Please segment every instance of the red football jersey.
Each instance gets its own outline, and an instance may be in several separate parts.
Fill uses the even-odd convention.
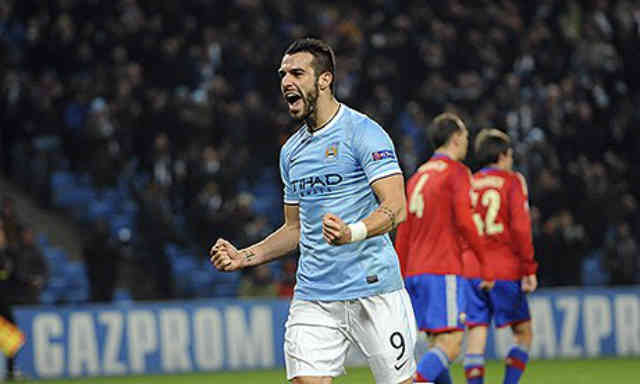
[[[533,274],[537,271],[537,264],[534,259],[534,250],[532,242],[531,225],[528,202],[528,195],[526,181],[520,173],[492,168],[484,168],[474,174],[472,183],[473,189],[473,202],[475,209],[474,220],[480,231],[486,239],[482,253],[485,260],[489,261],[496,279],[505,280],[518,280],[523,276]],[[466,251],[464,255],[464,275],[468,277],[481,277],[478,261],[472,251]]]
[[[471,173],[465,165],[444,155],[436,154],[413,175],[407,183],[408,205],[407,220],[398,227],[395,245],[400,261],[402,272],[404,277],[422,274],[462,274],[462,252],[467,242],[475,250],[480,250],[483,241],[472,219],[473,211],[471,199]],[[490,279],[489,274],[482,274],[485,278]]]

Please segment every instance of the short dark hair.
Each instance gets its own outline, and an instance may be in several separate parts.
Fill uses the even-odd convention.
[[[506,154],[511,147],[511,140],[507,134],[497,129],[483,129],[476,137],[474,144],[474,148],[476,160],[479,167],[483,167],[492,164],[497,163],[501,154]]]
[[[446,144],[454,133],[458,132],[464,129],[464,125],[461,119],[453,113],[445,112],[435,117],[427,130],[427,135],[429,140],[435,149],[436,149]]]
[[[334,90],[335,80],[335,54],[331,47],[325,42],[321,40],[313,38],[303,38],[293,41],[285,51],[284,55],[289,55],[301,52],[307,52],[313,55],[314,58],[311,64],[317,77],[324,72],[328,72],[332,74],[332,78],[331,89]]]

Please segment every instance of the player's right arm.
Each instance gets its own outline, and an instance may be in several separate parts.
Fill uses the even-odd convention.
[[[281,149],[279,162],[281,178],[284,186],[283,190],[284,200],[284,224],[278,229],[261,241],[242,250],[237,250],[230,242],[219,238],[210,250],[211,261],[218,270],[228,272],[243,268],[266,263],[276,258],[286,255],[295,249],[298,245],[300,238],[299,201],[300,201],[297,189],[290,179],[289,173],[291,162],[288,152],[287,142]]]
[[[517,177],[512,184],[510,194],[510,203],[511,231],[515,252],[520,258],[522,267],[523,283],[523,290],[530,292],[534,291],[537,286],[536,274],[538,265],[534,258],[534,251],[532,237],[531,222],[528,203],[528,197],[526,181],[522,175],[517,172]]]
[[[300,237],[300,232],[299,209],[298,205],[294,205],[284,204],[284,210],[285,222],[281,227],[268,236],[263,240],[242,250],[238,250],[229,242],[223,239],[218,239],[212,247],[210,251],[211,261],[219,271],[229,272],[248,267],[263,264],[292,252],[298,245]]]

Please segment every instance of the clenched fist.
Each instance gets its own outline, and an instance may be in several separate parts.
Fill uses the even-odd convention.
[[[334,245],[342,245],[351,242],[351,231],[349,227],[344,223],[344,221],[337,216],[331,213],[327,213],[323,218],[322,227],[323,237],[329,244]]]
[[[243,261],[240,252],[231,243],[226,240],[219,238],[211,248],[209,255],[210,255],[210,260],[217,270],[223,272],[231,272],[239,269],[243,267]]]

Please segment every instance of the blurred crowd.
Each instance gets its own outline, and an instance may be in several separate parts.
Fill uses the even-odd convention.
[[[98,190],[114,187],[126,176],[141,209],[130,240],[149,255],[136,276],[144,276],[148,264],[169,265],[163,258],[163,244],[173,242],[194,248],[203,259],[215,238],[224,237],[241,247],[264,237],[281,221],[280,183],[276,167],[279,147],[296,127],[287,114],[280,92],[276,70],[285,47],[295,38],[317,35],[335,48],[337,58],[336,91],[339,100],[372,116],[391,134],[407,176],[432,154],[423,131],[433,116],[447,109],[463,116],[472,133],[487,127],[500,128],[515,138],[516,168],[526,176],[529,186],[535,245],[542,285],[617,284],[640,283],[638,184],[640,137],[634,128],[640,123],[640,3],[624,0],[458,1],[404,1],[382,0],[348,2],[276,0],[120,0],[109,2],[94,0],[0,0],[0,50],[2,93],[0,117],[3,173],[29,190],[45,204],[51,200],[48,177],[59,168],[87,175]],[[239,294],[289,296],[295,267],[294,255],[273,268],[259,268],[245,273]],[[168,266],[153,275],[163,297],[173,296]],[[89,246],[87,255],[102,252]]]
[[[13,316],[11,308],[14,304],[31,305],[36,305],[40,303],[40,294],[48,278],[48,267],[44,257],[37,246],[33,228],[24,222],[23,218],[19,218],[14,199],[4,197],[1,202],[0,213],[0,316],[13,321]]]

